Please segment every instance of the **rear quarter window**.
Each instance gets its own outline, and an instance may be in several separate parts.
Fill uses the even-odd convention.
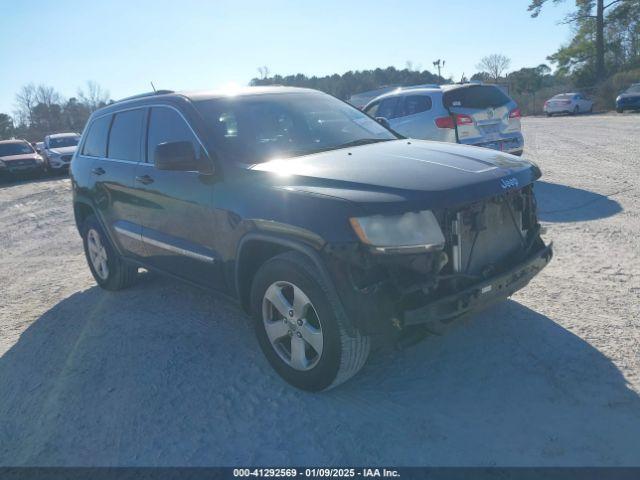
[[[479,86],[464,87],[445,92],[443,99],[444,103],[447,108],[453,107],[457,107],[475,109],[479,109],[494,108],[502,106],[512,101],[507,95],[498,88],[493,86]]]
[[[108,133],[111,122],[112,115],[106,115],[95,120],[89,127],[86,140],[85,140],[82,151],[82,155],[96,157],[106,157],[107,139]]]

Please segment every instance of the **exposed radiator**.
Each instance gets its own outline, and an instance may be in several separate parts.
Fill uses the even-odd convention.
[[[523,202],[519,201],[519,195],[505,195],[466,208],[458,212],[452,223],[451,230],[454,235],[451,250],[453,270],[458,273],[479,274],[486,273],[496,265],[523,248],[523,237],[526,237],[526,232],[523,228]]]

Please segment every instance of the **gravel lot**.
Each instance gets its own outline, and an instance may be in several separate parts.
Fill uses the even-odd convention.
[[[526,155],[541,166],[545,175],[537,187],[542,218],[557,252],[550,266],[513,299],[451,327],[445,335],[431,337],[411,349],[374,356],[359,376],[336,390],[316,395],[294,391],[274,374],[260,352],[247,319],[235,305],[171,280],[150,276],[130,290],[112,294],[96,287],[87,268],[72,217],[69,179],[56,179],[0,186],[0,465],[221,465],[252,464],[309,465],[640,465],[640,115],[594,115],[585,117],[525,118]]]

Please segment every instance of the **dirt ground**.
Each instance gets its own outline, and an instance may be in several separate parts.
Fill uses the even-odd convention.
[[[246,317],[235,305],[174,281],[156,277],[146,278],[130,290],[111,294],[94,286],[73,224],[69,178],[0,185],[0,465],[510,465],[640,465],[640,115],[611,115],[523,119],[527,157],[539,163],[545,175],[537,186],[540,215],[557,252],[549,267],[511,300],[453,326],[445,335],[431,337],[411,349],[374,356],[356,379],[325,394],[304,394],[282,383],[263,358]]]

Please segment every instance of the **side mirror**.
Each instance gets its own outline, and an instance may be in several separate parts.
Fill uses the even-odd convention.
[[[383,126],[388,129],[391,129],[391,126],[388,120],[384,117],[375,117],[375,120]]]
[[[192,142],[186,141],[179,141],[177,142],[168,142],[157,145],[154,152],[154,160],[155,166],[158,170],[181,171],[198,171],[202,173],[213,173],[213,168],[197,158]]]

